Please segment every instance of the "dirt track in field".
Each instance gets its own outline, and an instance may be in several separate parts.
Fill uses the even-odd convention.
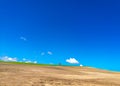
[[[30,65],[14,64],[2,63],[1,61],[0,66],[0,86],[120,86],[120,73],[115,72],[111,72],[103,70],[96,69],[92,68],[84,67],[71,67],[53,66],[40,66]]]

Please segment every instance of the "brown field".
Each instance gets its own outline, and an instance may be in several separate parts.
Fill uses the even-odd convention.
[[[4,63],[0,62],[0,86],[120,86],[120,73],[115,72],[111,72],[103,70],[96,69],[87,67],[71,67],[53,66],[42,66],[32,65],[16,64],[12,64]]]

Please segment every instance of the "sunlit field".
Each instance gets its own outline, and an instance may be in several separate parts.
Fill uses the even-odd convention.
[[[104,70],[96,69],[88,67],[81,67],[63,66],[52,65],[42,64],[36,64],[28,63],[10,62],[2,62],[1,60],[0,65],[0,86],[120,86],[120,73],[116,72],[112,72]]]

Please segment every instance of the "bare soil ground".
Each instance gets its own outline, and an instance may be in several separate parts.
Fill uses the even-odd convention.
[[[87,67],[71,67],[53,66],[44,66],[28,65],[16,64],[12,64],[4,63],[0,62],[0,86],[120,86],[120,73],[107,71],[103,70],[96,69]]]

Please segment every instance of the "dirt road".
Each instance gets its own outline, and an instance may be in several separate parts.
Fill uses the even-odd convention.
[[[44,66],[28,65],[16,64],[0,63],[0,86],[120,86],[120,73],[105,71],[106,70],[101,70],[92,68],[84,67],[71,67],[53,66]]]

